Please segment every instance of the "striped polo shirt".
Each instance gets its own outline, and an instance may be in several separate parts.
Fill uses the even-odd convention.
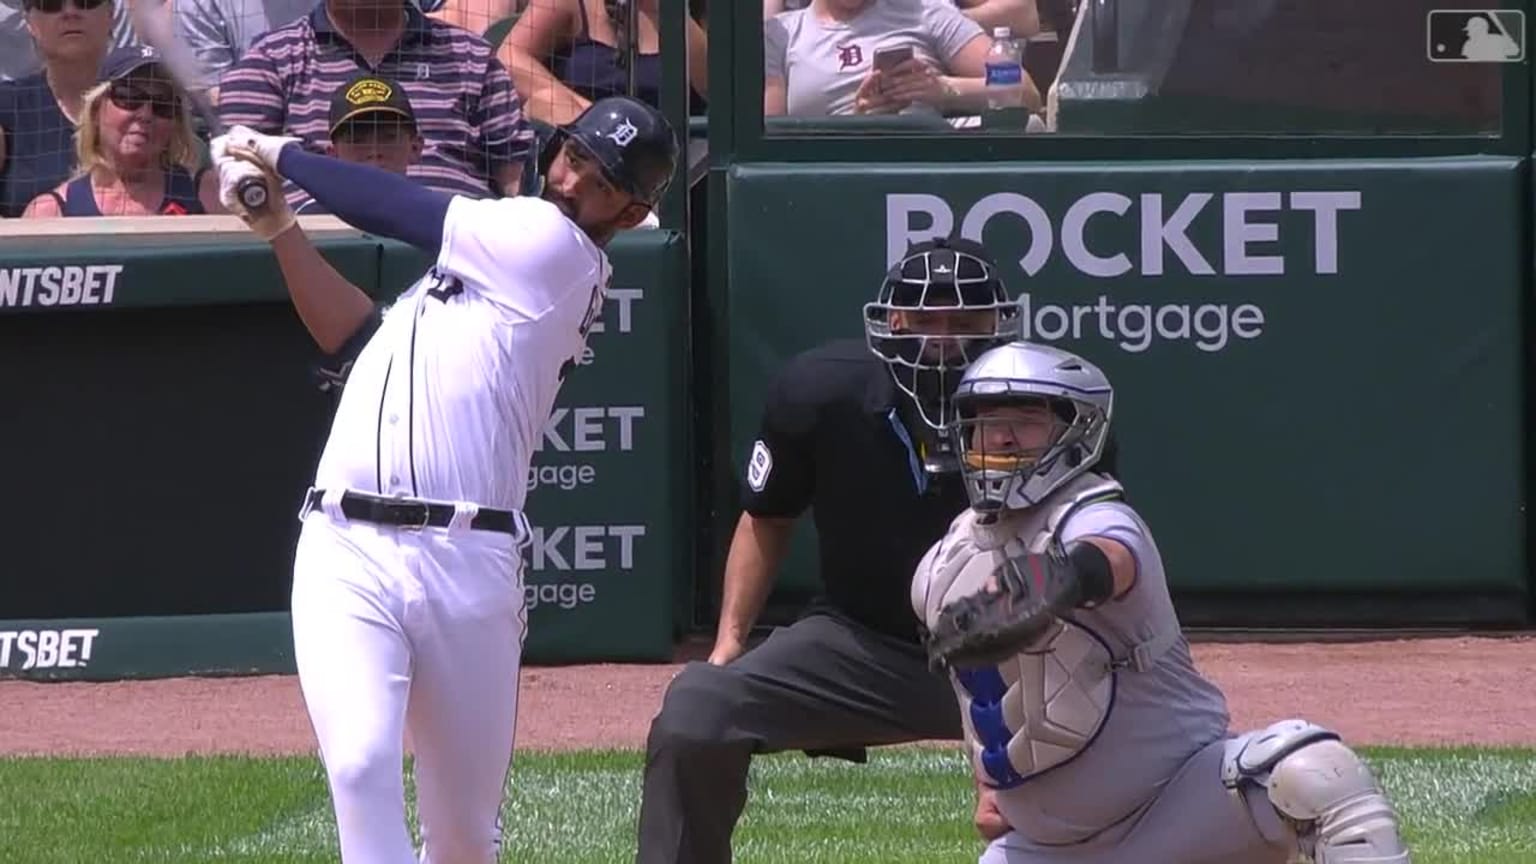
[[[324,154],[329,143],[328,114],[332,96],[351,77],[364,70],[401,82],[411,103],[424,144],[423,154],[407,173],[433,189],[478,198],[501,196],[493,184],[494,173],[501,165],[514,164],[519,173],[529,153],[534,132],[523,116],[521,99],[505,69],[484,40],[468,31],[423,15],[413,4],[402,4],[408,18],[400,42],[373,67],[330,22],[323,0],[309,14],[264,35],[220,79],[218,112],[225,125],[244,125],[262,133],[297,136],[307,148]],[[288,198],[295,206],[307,196],[289,183]]]

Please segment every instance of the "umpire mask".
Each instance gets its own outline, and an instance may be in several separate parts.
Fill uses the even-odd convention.
[[[963,240],[937,239],[916,245],[887,273],[876,300],[864,306],[867,345],[888,365],[896,386],[915,402],[920,418],[939,438],[954,420],[951,397],[967,367],[986,350],[1020,337],[1022,331],[1020,309],[1010,296],[982,246]]]

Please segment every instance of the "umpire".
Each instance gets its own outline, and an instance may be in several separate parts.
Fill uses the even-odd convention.
[[[743,508],[725,564],[723,600],[716,642],[707,663],[689,663],[672,682],[649,732],[638,840],[638,864],[716,864],[731,861],[731,834],[746,802],[749,765],[753,754],[797,750],[864,761],[864,747],[928,739],[959,739],[962,726],[949,680],[930,672],[908,596],[916,564],[969,502],[936,431],[947,421],[949,395],[968,363],[987,348],[1019,337],[1019,312],[982,247],[971,242],[938,240],[918,245],[886,275],[876,301],[865,306],[866,338],[830,342],[794,357],[771,382],[758,440],[753,443],[743,490]],[[790,542],[795,520],[809,508],[818,533],[823,594],[792,625],[776,629],[763,643],[744,654],[747,639]]]

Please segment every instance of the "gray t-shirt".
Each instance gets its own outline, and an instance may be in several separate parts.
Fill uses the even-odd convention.
[[[1194,667],[1187,640],[1182,635],[1154,667],[1146,671],[1122,670],[1118,675],[1113,707],[1101,733],[1076,759],[1025,783],[1021,788],[998,792],[998,808],[1021,837],[1048,844],[1071,843],[1108,827],[1148,803],[1188,759],[1228,733],[1229,715],[1223,693]],[[1178,627],[1161,557],[1149,530],[1127,503],[1112,501],[1086,505],[1071,515],[1061,529],[1064,543],[1093,534],[1117,540],[1132,552],[1137,564],[1136,584],[1122,597],[1091,610],[1075,610],[1073,619],[1102,636],[1119,656],[1127,645],[1142,642],[1155,632]]]
[[[27,26],[21,0],[0,0],[0,80],[14,80],[41,71],[42,61],[36,50],[35,43]],[[116,0],[113,9],[112,31],[108,50],[139,44],[127,13],[126,0]]]
[[[267,32],[287,24],[311,12],[317,4],[315,0],[175,0],[176,29],[180,39],[191,48],[206,71],[200,86],[207,88],[217,86],[219,76],[239,59],[256,39]]]
[[[765,77],[785,80],[787,93],[787,114],[797,116],[847,115],[854,113],[855,93],[871,69],[876,48],[911,45],[916,57],[947,68],[962,48],[985,31],[948,0],[876,0],[852,21],[840,22],[820,18],[812,8],[783,12],[764,22]]]

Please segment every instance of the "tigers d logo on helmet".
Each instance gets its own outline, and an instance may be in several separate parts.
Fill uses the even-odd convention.
[[[627,147],[635,138],[639,132],[638,128],[631,122],[625,119],[606,136],[621,147]]]

